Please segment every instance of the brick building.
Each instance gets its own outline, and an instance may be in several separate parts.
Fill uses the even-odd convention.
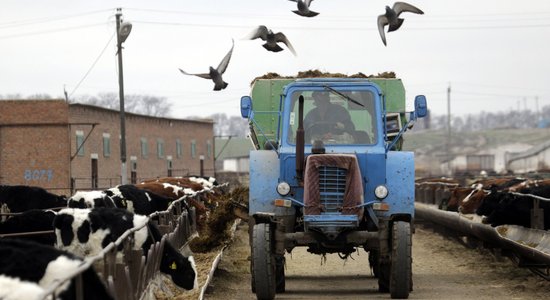
[[[68,104],[62,100],[0,100],[0,184],[40,186],[59,194],[70,194],[76,189],[100,189],[114,186],[121,183],[120,137],[120,115],[118,111],[82,104]],[[173,176],[200,175],[202,165],[203,175],[214,175],[213,134],[213,121],[186,120],[155,117],[126,113],[126,132],[127,174],[128,182],[138,182],[143,179],[169,175]]]

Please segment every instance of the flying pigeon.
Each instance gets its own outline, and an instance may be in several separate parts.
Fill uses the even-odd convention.
[[[311,3],[314,0],[288,0],[293,2],[297,2],[298,10],[294,10],[293,12],[301,16],[308,17],[313,17],[319,14],[319,13],[310,10],[309,7]]]
[[[211,79],[215,84],[214,88],[213,90],[217,91],[227,88],[228,83],[224,82],[222,78],[222,74],[226,71],[228,65],[231,57],[234,45],[234,40],[233,45],[229,51],[222,60],[215,70],[211,65],[209,68],[209,73],[194,74],[188,73],[181,69],[179,69],[183,74],[188,75],[192,75],[207,79]]]
[[[423,11],[412,5],[404,2],[395,2],[392,8],[386,6],[385,10],[385,14],[378,16],[378,29],[384,45],[386,45],[386,40],[384,30],[385,25],[389,25],[388,32],[394,31],[400,28],[404,20],[398,16],[403,12],[410,12],[418,14],[424,14]]]
[[[258,27],[247,36],[244,38],[251,40],[259,38],[267,42],[262,46],[269,51],[278,52],[284,50],[276,43],[280,42],[284,43],[291,52],[296,56],[296,53],[290,42],[284,34],[280,32],[274,33],[264,25]]]

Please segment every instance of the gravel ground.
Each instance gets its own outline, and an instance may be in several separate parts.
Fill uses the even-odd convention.
[[[442,236],[428,228],[418,225],[413,236],[413,272],[414,290],[410,295],[410,299],[548,299],[550,294],[550,283],[526,270],[517,267],[507,259],[498,260],[486,250],[470,249],[455,241]],[[342,260],[336,255],[327,255],[324,261],[321,256],[309,254],[304,247],[294,249],[292,254],[286,254],[286,293],[276,295],[276,299],[390,299],[389,294],[377,293],[377,280],[373,277],[368,265],[368,254],[362,250],[354,254],[346,261]],[[256,299],[250,288],[248,226],[243,222],[237,229],[233,243],[226,250],[204,299],[222,300],[233,299]]]

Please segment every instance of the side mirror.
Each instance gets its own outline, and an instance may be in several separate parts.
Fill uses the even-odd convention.
[[[241,115],[243,118],[248,119],[252,110],[252,98],[249,96],[242,96],[241,99],[240,105]]]
[[[424,95],[417,95],[415,98],[415,111],[416,117],[421,118],[425,117],[426,116],[428,111],[427,107],[427,103],[426,98]]]

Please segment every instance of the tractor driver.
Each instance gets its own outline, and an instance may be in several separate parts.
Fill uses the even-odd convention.
[[[330,102],[329,92],[325,91],[316,91],[312,93],[314,101],[315,108],[309,111],[304,119],[304,127],[307,141],[321,137],[321,139],[331,139],[335,135],[341,135],[345,133],[351,134],[355,131],[355,127],[351,120],[350,114],[345,108],[340,105],[334,104]]]

